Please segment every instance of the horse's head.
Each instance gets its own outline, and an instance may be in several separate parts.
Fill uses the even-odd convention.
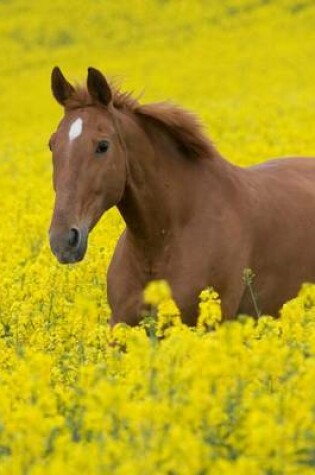
[[[87,246],[88,233],[95,225],[105,211],[119,202],[123,194],[126,180],[126,168],[124,148],[117,126],[117,120],[112,102],[112,92],[104,76],[97,70],[89,67],[87,82],[87,90],[76,90],[64,77],[59,68],[54,68],[52,75],[52,89],[54,97],[64,108],[64,116],[55,132],[50,139],[49,145],[53,155],[53,182],[56,195],[55,205],[50,230],[50,239],[51,249],[61,263],[68,263],[83,260]]]

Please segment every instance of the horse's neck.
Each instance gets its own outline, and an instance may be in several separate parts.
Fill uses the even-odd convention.
[[[130,120],[124,137],[127,159],[127,182],[124,196],[118,207],[127,225],[128,230],[133,239],[144,245],[152,247],[159,247],[167,237],[179,231],[195,214],[202,205],[201,193],[203,188],[205,195],[209,196],[211,192],[211,183],[207,183],[211,176],[211,169],[219,168],[226,162],[218,156],[207,163],[207,159],[190,159],[184,156],[172,138],[166,133],[158,128],[146,132],[136,120]],[[218,186],[214,184],[213,189]],[[217,180],[217,176],[212,179]]]

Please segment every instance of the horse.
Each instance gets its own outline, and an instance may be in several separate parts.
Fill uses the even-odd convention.
[[[49,233],[51,249],[60,263],[72,263],[82,260],[86,252],[89,233],[107,210],[116,206],[127,226],[119,238],[107,274],[108,301],[111,309],[110,325],[124,322],[133,326],[139,323],[144,306],[143,290],[150,281],[164,279],[169,283],[175,301],[180,309],[183,322],[195,326],[198,314],[198,295],[208,286],[213,287],[221,297],[223,318],[232,320],[239,314],[254,315],[256,305],[262,313],[276,316],[284,303],[295,296],[303,282],[315,282],[315,160],[307,157],[274,159],[261,164],[245,168],[234,165],[224,158],[203,131],[201,123],[194,114],[168,102],[143,104],[131,95],[110,84],[102,73],[94,68],[88,68],[87,85],[75,87],[68,82],[59,68],[54,67],[51,77],[51,86],[54,97],[64,108],[64,115],[49,143],[53,159],[53,182],[55,193],[55,204]],[[250,289],[244,278],[244,269],[251,269],[256,275]],[[255,303],[249,290],[255,291]]]

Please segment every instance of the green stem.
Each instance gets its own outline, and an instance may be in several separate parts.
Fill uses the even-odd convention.
[[[253,303],[254,309],[258,318],[261,316],[261,312],[258,306],[257,299],[254,292],[252,284],[253,281],[255,276],[254,272],[250,269],[246,268],[248,269],[244,269],[243,275],[243,279],[249,290],[251,298]]]

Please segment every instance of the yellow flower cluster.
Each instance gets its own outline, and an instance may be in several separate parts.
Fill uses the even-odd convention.
[[[221,321],[222,317],[221,308],[221,303],[218,294],[212,288],[203,290],[200,295],[199,313],[199,317],[197,327],[202,331],[208,331],[212,328],[216,328]]]
[[[146,298],[158,305],[157,329],[163,333],[148,336],[142,326],[134,329],[119,324],[111,335],[101,311],[86,301],[82,295],[63,313],[42,314],[21,323],[2,324],[2,337],[0,346],[1,391],[0,473],[112,473],[126,474],[151,473],[165,474],[234,473],[313,473],[315,433],[314,399],[315,357],[315,288],[306,285],[297,298],[285,305],[280,321],[267,316],[255,321],[249,317],[217,326],[215,331],[206,331],[204,325],[191,330],[178,322],[177,313],[163,282],[147,288]],[[200,323],[216,322],[219,316],[217,297],[212,291],[202,293]],[[117,335],[124,347],[108,344]]]
[[[0,278],[0,475],[108,474],[113,475],[268,475],[314,474],[315,468],[315,288],[305,284],[298,297],[284,306],[280,320],[264,315],[257,320],[243,315],[237,321],[221,323],[220,299],[213,288],[205,289],[200,296],[200,314],[197,328],[187,328],[182,322],[166,282],[154,282],[144,292],[149,311],[141,326],[133,329],[121,324],[110,330],[105,276],[117,239],[124,226],[116,210],[109,211],[91,234],[86,260],[76,266],[59,266],[50,252],[46,236],[53,205],[50,155],[46,145],[62,113],[51,97],[49,79],[51,68],[58,63],[70,79],[84,78],[89,64],[122,79],[127,90],[146,91],[143,101],[171,99],[197,112],[211,130],[211,135],[223,155],[239,165],[250,165],[270,156],[294,154],[309,155],[315,152],[315,91],[314,84],[315,8],[313,0],[231,0],[159,1],[121,0],[117,2],[58,0],[47,2],[0,1]]]
[[[143,323],[146,327],[148,321],[151,332],[153,330],[157,337],[162,337],[167,335],[175,329],[177,328],[181,328],[181,319],[179,310],[171,296],[171,290],[166,281],[154,281],[149,283],[144,292],[144,303],[149,306],[150,310],[149,315],[145,318]]]

